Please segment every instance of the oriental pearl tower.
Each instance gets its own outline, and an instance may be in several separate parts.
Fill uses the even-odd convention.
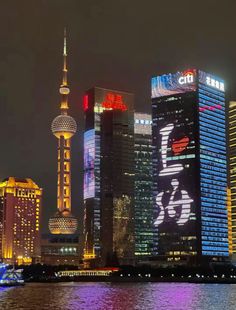
[[[52,122],[51,127],[52,132],[58,140],[58,170],[57,193],[57,211],[49,220],[49,229],[52,234],[72,234],[76,232],[78,224],[77,219],[71,214],[71,138],[76,133],[77,129],[76,121],[72,117],[68,115],[68,96],[70,91],[67,80],[67,58],[66,35],[66,29],[64,32],[63,67],[63,75],[62,84],[60,87],[59,91],[61,95],[61,101],[60,106],[61,114],[56,117]]]

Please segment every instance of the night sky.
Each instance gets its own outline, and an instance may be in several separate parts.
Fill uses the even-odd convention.
[[[29,0],[1,1],[0,20],[0,124],[1,140],[0,163],[0,179],[10,176],[30,177],[44,189],[43,202],[43,216],[44,232],[47,228],[48,217],[56,211],[57,145],[57,140],[51,133],[51,122],[59,113],[60,96],[58,91],[62,76],[63,27],[67,27],[69,82],[71,90],[70,101],[70,113],[78,122],[79,132],[74,136],[72,144],[72,211],[82,219],[82,138],[83,124],[82,93],[93,85],[135,93],[135,106],[137,111],[150,112],[150,80],[151,76],[195,67],[216,74],[226,80],[227,95],[229,99],[236,99],[236,17],[236,0],[215,1],[207,0],[201,1],[117,0],[62,0]]]

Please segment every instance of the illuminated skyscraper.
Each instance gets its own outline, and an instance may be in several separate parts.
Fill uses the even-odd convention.
[[[89,262],[96,265],[109,263],[117,257],[121,263],[128,263],[134,258],[134,204],[133,200],[134,194],[134,155],[133,118],[133,95],[128,93],[104,89],[96,87],[86,92],[84,99],[85,121],[84,146],[84,202],[85,206],[84,229],[85,240],[84,255],[85,262]]]
[[[134,142],[135,164],[135,182],[134,199],[135,221],[135,257],[142,259],[145,257],[154,255],[156,250],[157,234],[156,230],[153,225],[154,221],[154,216],[153,197],[152,193],[153,189],[152,156],[152,121],[151,114],[139,113],[135,113],[134,116],[135,121],[134,124]]]
[[[30,178],[22,179],[10,177],[0,183],[0,256],[4,262],[24,264],[35,263],[40,260],[40,227],[41,207],[42,189],[37,186]]]
[[[229,194],[229,198],[231,198],[229,201],[229,207],[231,211],[231,221],[229,221],[229,232],[233,235],[230,235],[231,239],[228,241],[230,241],[231,249],[233,255],[233,259],[235,260],[236,248],[236,102],[234,101],[233,101],[229,103],[229,166],[229,172],[230,170],[229,177],[229,181],[230,187]]]
[[[154,193],[156,204],[155,226],[158,231],[158,255],[173,263],[182,261],[199,262],[220,261],[228,258],[229,254],[228,242],[227,195],[227,170],[226,147],[225,98],[224,80],[199,70],[186,70],[188,71],[154,77],[152,81],[153,136],[154,158],[154,175],[155,189]]]
[[[49,223],[49,229],[52,234],[72,234],[76,232],[77,228],[77,219],[72,215],[71,210],[71,140],[72,136],[76,133],[77,127],[75,120],[70,116],[68,114],[68,97],[70,90],[68,86],[67,77],[67,66],[66,61],[67,57],[66,42],[66,32],[64,38],[64,46],[63,55],[64,59],[63,72],[63,77],[62,84],[59,91],[62,97],[60,106],[61,114],[54,119],[51,126],[52,132],[58,140],[58,170],[57,193],[57,208],[58,210],[54,216],[50,218]]]

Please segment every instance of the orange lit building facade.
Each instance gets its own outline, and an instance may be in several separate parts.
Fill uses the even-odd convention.
[[[13,177],[9,177],[0,183],[0,256],[2,260],[7,263],[29,264],[40,261],[40,227],[41,207],[42,189],[29,178],[21,179]]]

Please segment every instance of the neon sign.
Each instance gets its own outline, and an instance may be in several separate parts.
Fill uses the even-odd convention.
[[[182,85],[192,83],[194,82],[194,77],[193,72],[188,72],[190,71],[186,72],[185,72],[183,76],[182,76],[178,79],[178,83]]]
[[[102,107],[106,109],[117,110],[126,111],[127,109],[127,105],[123,102],[123,98],[122,95],[111,93],[107,93],[105,99],[102,103]]]
[[[210,77],[211,76],[206,76],[206,84],[219,90],[224,92],[225,90],[224,83],[219,81],[215,79]]]
[[[176,176],[170,180],[172,188],[169,199],[168,203],[164,207],[163,201],[166,200],[163,196],[169,195],[169,191],[160,191],[156,197],[156,204],[158,208],[159,213],[154,223],[155,226],[158,226],[163,223],[166,217],[174,220],[180,226],[184,225],[188,221],[190,217],[191,211],[191,204],[193,201],[186,190],[180,189],[179,185],[179,181],[177,177],[180,172],[184,170],[184,166],[180,163],[169,165],[167,163],[167,157],[168,143],[172,132],[174,128],[174,124],[169,124],[160,130],[161,138],[161,162],[163,169],[159,173],[159,177]],[[186,136],[178,141],[173,142],[171,149],[175,155],[182,153],[186,149],[190,139]],[[178,199],[176,199],[176,193],[177,194]]]

